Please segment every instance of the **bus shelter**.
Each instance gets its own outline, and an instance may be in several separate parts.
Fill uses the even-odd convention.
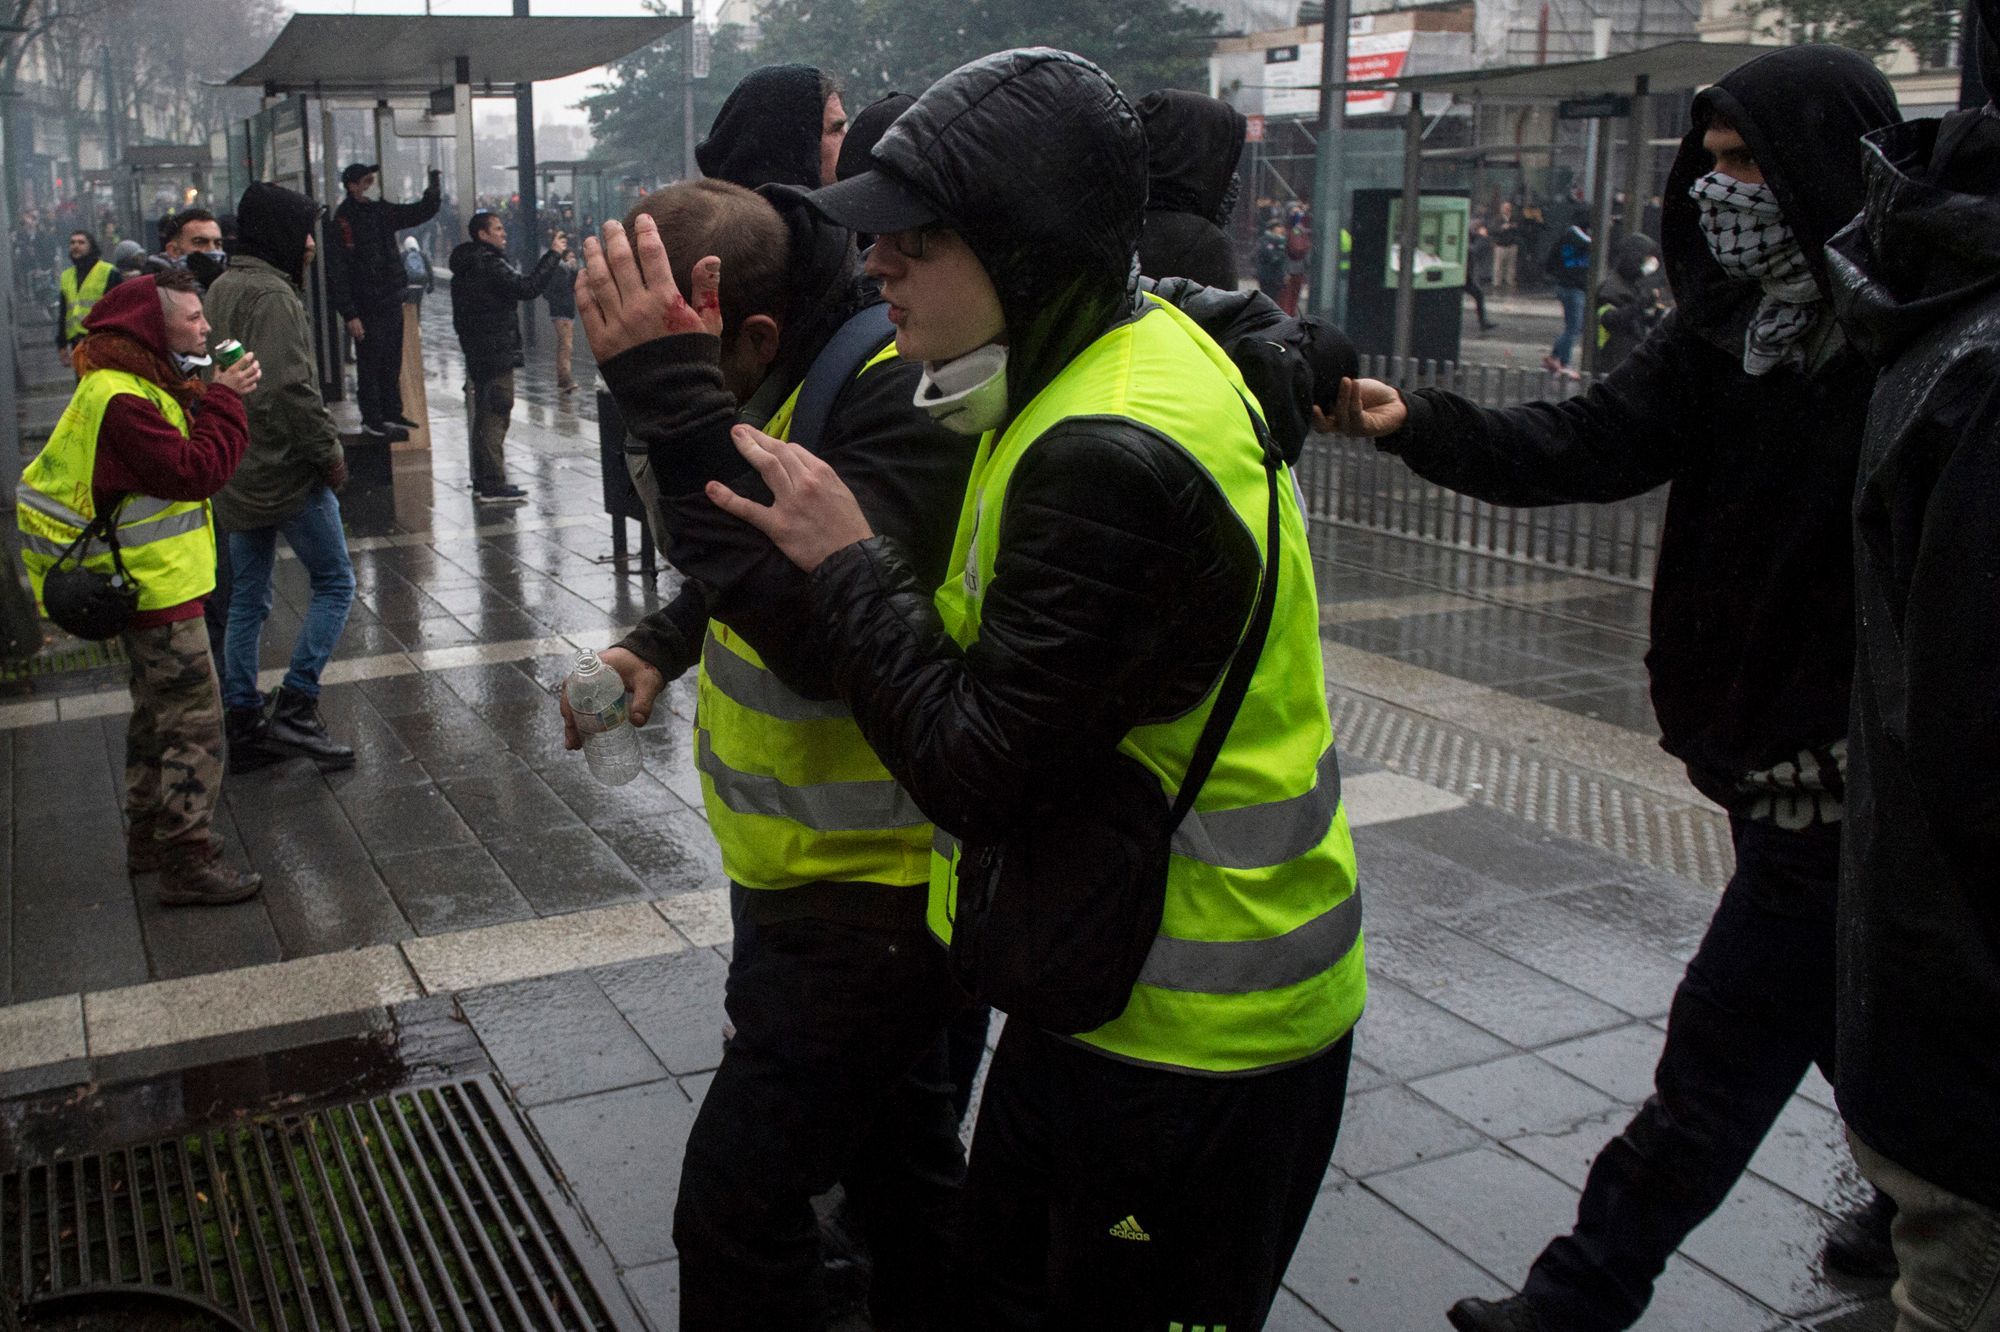
[[[209,145],[134,145],[126,147],[119,165],[116,186],[121,229],[126,237],[139,241],[149,252],[160,248],[158,228],[163,219],[186,208],[199,206],[221,213],[210,194],[211,154]]]
[[[550,205],[565,208],[575,239],[598,232],[606,221],[621,218],[654,182],[647,179],[639,163],[584,160],[553,160],[540,163],[541,197]]]
[[[1683,40],[1597,59],[1424,74],[1332,85],[1338,89],[1410,93],[1396,252],[1418,253],[1427,94],[1434,114],[1460,98],[1557,106],[1560,117],[1598,121],[1591,176],[1592,260],[1588,309],[1594,310],[1608,261],[1617,173],[1613,159],[1615,121],[1627,126],[1624,184],[1635,211],[1649,184],[1652,141],[1644,128],[1647,99],[1654,94],[1698,89],[1711,83],[1736,66],[1773,48],[1768,45]],[[1395,354],[1408,355],[1413,344],[1417,264],[1406,264],[1397,272]],[[1595,338],[1583,338],[1586,368],[1595,361]]]
[[[299,190],[333,209],[343,196],[335,112],[358,111],[371,115],[373,136],[365,160],[388,163],[402,140],[451,144],[453,166],[445,194],[458,217],[469,216],[476,202],[473,114],[474,98],[512,99],[526,129],[517,160],[518,188],[524,212],[535,215],[538,178],[532,143],[532,85],[609,64],[666,36],[690,20],[684,16],[615,17],[371,15],[314,13],[293,15],[262,56],[228,83],[262,90],[265,109],[228,134],[230,202],[251,180],[268,180]],[[340,370],[343,330],[327,299],[324,264],[315,265],[311,303],[322,388],[330,402],[344,395]]]

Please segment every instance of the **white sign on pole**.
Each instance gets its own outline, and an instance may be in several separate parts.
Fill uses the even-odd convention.
[[[275,181],[283,181],[293,177],[303,176],[306,171],[303,128],[292,127],[277,131],[272,137],[271,177]]]
[[[1322,43],[1307,42],[1265,52],[1263,114],[1268,117],[1312,117],[1318,115],[1318,85],[1322,56]],[[1350,30],[1346,78],[1351,81],[1397,77],[1403,72],[1415,32],[1407,30],[1382,33]],[[1395,92],[1359,90],[1346,93],[1346,114],[1353,116],[1384,114],[1394,111]]]

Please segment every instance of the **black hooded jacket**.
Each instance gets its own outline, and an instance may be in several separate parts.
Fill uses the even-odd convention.
[[[1606,371],[1622,364],[1659,322],[1664,313],[1657,270],[1653,275],[1644,271],[1647,260],[1659,257],[1659,246],[1651,237],[1634,233],[1619,240],[1611,270],[1599,290],[1597,305],[1602,334],[1600,364]]]
[[[822,71],[810,65],[788,64],[762,67],[747,75],[729,94],[708,133],[696,149],[696,161],[703,175],[755,189],[774,183],[809,189],[818,188],[821,182],[821,145],[826,92]]]
[[[441,205],[440,185],[435,173],[419,200],[408,203],[348,196],[340,203],[327,230],[329,291],[336,309],[343,319],[356,318],[361,311],[377,311],[401,304],[407,282],[397,238],[398,231],[418,227],[436,217]]]
[[[518,303],[536,299],[556,272],[560,257],[552,250],[544,252],[534,268],[524,275],[514,268],[500,248],[480,240],[468,240],[456,246],[449,257],[453,325],[464,354],[468,377],[475,382],[492,379],[525,364],[517,310]]]
[[[1141,273],[1150,278],[1184,277],[1222,291],[1237,287],[1236,256],[1224,228],[1235,199],[1238,166],[1245,140],[1246,117],[1224,101],[1191,92],[1168,89],[1146,95],[1136,106],[1147,136],[1149,188],[1139,254]]]
[[[1258,579],[1256,544],[1197,464],[1171,442],[1125,421],[1074,417],[1040,436],[1016,468],[1000,515],[998,566],[983,598],[979,641],[962,650],[945,634],[932,600],[938,583],[881,537],[839,550],[815,571],[812,592],[839,686],[877,753],[927,815],[952,835],[991,845],[1023,827],[1043,800],[1065,798],[1133,726],[1178,715],[1210,689],[1246,618]],[[1145,145],[1136,114],[1099,70],[1071,54],[1040,49],[985,56],[939,81],[895,124],[874,151],[874,163],[932,203],[969,243],[999,291],[1009,339],[1009,398],[1016,411],[1113,323],[1135,317],[1130,273],[1145,197]]]
[[[1852,337],[1882,367],[1861,453],[1854,512],[1857,633],[1848,818],[1840,905],[1838,1103],[1849,1126],[1870,1146],[1938,1187],[2000,1208],[2000,1038],[2000,656],[2000,111],[1985,109],[1901,125],[1867,141],[1867,210],[1828,249],[1837,304]],[[2000,32],[2000,0],[1985,0],[1985,18]]]
[[[305,264],[306,243],[321,212],[321,207],[306,195],[268,182],[255,182],[248,186],[239,200],[236,217],[236,239],[231,253],[262,259],[297,284],[302,280]]]
[[[906,93],[892,91],[855,114],[850,121],[837,160],[836,179],[843,180],[870,170],[872,149],[898,117],[914,103],[915,99]]]
[[[1677,309],[1605,379],[1571,401],[1489,410],[1440,389],[1408,392],[1409,424],[1380,443],[1426,478],[1494,504],[1518,505],[1613,501],[1671,484],[1652,601],[1652,644],[1647,659],[1663,747],[1685,763],[1694,785],[1725,808],[1749,813],[1762,796],[1749,777],[1808,754],[1837,798],[1836,745],[1846,736],[1852,644],[1851,540],[1846,514],[1873,371],[1854,349],[1841,346],[1809,374],[1787,364],[1756,378],[1742,370],[1744,333],[1761,295],[1756,284],[1729,281],[1706,247],[1688,186],[1714,164],[1700,144],[1712,112],[1725,111],[1762,168],[1825,289],[1821,246],[1860,209],[1859,139],[1900,119],[1887,81],[1866,58],[1841,48],[1802,44],[1753,58],[1700,94],[1665,195],[1661,240]]]

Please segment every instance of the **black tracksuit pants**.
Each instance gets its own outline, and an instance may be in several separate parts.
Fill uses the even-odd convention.
[[[966,1184],[963,1288],[973,1305],[954,1326],[991,1332],[1152,1332],[1261,1329],[1324,1179],[1342,1115],[1352,1037],[1300,1065],[1246,1077],[1206,1077],[1131,1065],[1016,1021],[1004,1029],[985,1085]]]
[[[1807,1071],[1815,1063],[1832,1079],[1835,1011],[1835,916],[1839,853],[1838,824],[1787,832],[1771,824],[1733,820],[1737,866],[1701,945],[1675,994],[1653,1094],[1595,1160],[1580,1198],[1575,1231],[1550,1243],[1535,1263],[1522,1290],[1546,1326],[1580,1332],[1616,1332],[1639,1320],[1669,1257],[1692,1230],[1723,1202]]]
[[[681,1268],[681,1326],[685,1332],[821,1332],[825,1321],[818,1224],[810,1200],[840,1182],[874,1261],[869,1308],[878,1332],[925,1332],[957,1326],[946,1307],[948,1268],[964,1160],[943,1059],[943,1032],[964,1000],[947,971],[944,953],[915,916],[906,929],[871,927],[822,919],[764,920],[738,933],[731,964],[726,1008],[736,1030],[690,1132],[673,1227]]]
[[[399,293],[394,303],[358,310],[364,336],[355,344],[358,406],[364,424],[378,425],[403,416],[403,404],[400,391],[404,325],[404,306]]]

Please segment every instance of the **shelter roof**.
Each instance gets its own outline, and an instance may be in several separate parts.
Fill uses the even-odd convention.
[[[1547,100],[1631,93],[1640,77],[1647,78],[1650,90],[1660,92],[1706,86],[1743,62],[1776,48],[1767,44],[1729,43],[1682,40],[1599,59],[1418,74],[1335,85],[1350,90],[1386,90]]]
[[[555,17],[360,15],[356,14],[294,14],[261,58],[228,82],[280,92],[376,94],[426,91],[454,84],[457,57],[468,57],[474,84],[510,84],[558,79],[613,61],[649,44],[689,21],[681,16],[625,17]]]

